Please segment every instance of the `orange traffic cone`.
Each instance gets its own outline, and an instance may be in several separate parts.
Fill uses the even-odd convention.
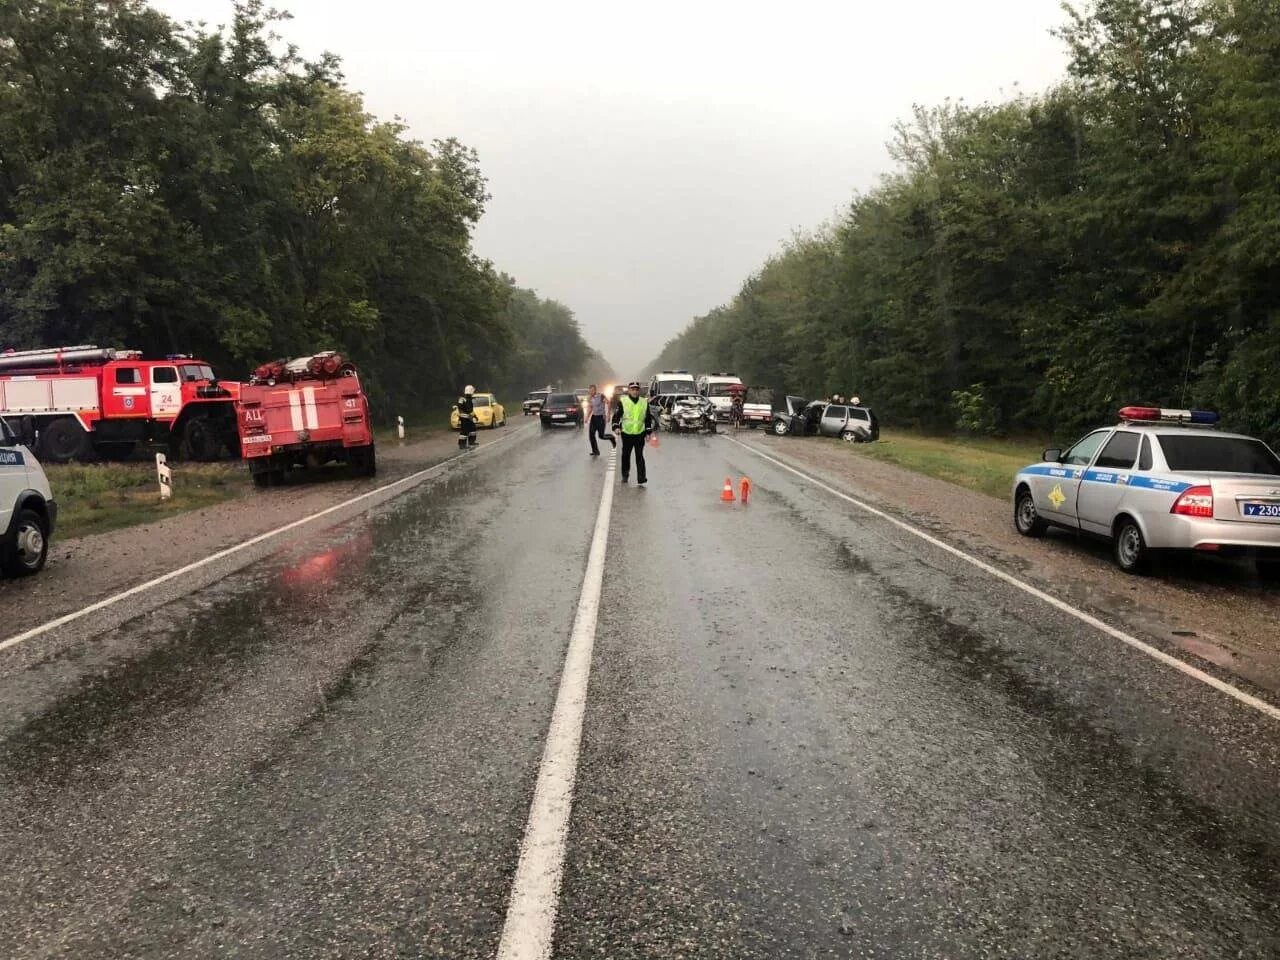
[[[723,489],[720,498],[722,502],[733,502],[737,499],[734,494],[731,478],[726,477]]]
[[[740,479],[740,498],[742,503],[746,504],[748,501],[751,489],[751,481],[745,476]]]

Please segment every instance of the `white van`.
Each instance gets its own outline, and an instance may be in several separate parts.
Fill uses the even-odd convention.
[[[35,574],[44,567],[56,519],[56,505],[46,476],[39,462],[13,431],[7,422],[0,418],[0,567],[7,576],[14,577]]]
[[[710,400],[715,410],[715,417],[719,422],[728,422],[731,403],[731,393],[729,388],[736,385],[741,387],[743,383],[739,377],[728,373],[718,373],[716,374],[703,374],[698,377],[697,386],[700,395]]]

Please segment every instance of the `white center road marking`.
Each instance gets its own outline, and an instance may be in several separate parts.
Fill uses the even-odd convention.
[[[727,440],[791,473],[824,491],[970,564],[988,574],[1018,589],[1162,663],[1229,696],[1275,720],[1280,720],[1279,708],[1122,631],[1054,596],[887,513],[842,492],[815,478],[777,459],[735,439],[722,435]]]
[[[10,648],[184,575],[357,503],[385,493],[397,487],[406,487],[444,470],[458,460],[489,449],[524,432],[523,428],[480,446],[448,458],[434,465],[264,533],[169,572],[1,641],[0,651]]]
[[[583,583],[562,676],[541,763],[497,955],[498,960],[547,960],[551,955],[569,825],[605,561],[617,456],[616,450],[610,454]]]

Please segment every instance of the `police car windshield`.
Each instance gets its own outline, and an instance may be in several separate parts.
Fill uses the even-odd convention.
[[[1207,435],[1201,436],[1182,434],[1159,434],[1159,441],[1170,470],[1178,472],[1213,472],[1258,474],[1276,476],[1280,475],[1280,460],[1265,444],[1255,439]]]
[[[713,397],[722,397],[731,396],[735,389],[741,389],[739,385],[734,383],[724,382],[726,383],[713,383],[708,385],[707,391],[707,395]]]

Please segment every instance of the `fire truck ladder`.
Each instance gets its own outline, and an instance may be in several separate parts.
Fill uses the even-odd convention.
[[[102,363],[117,359],[136,359],[141,357],[141,351],[121,350],[110,348],[101,348],[94,345],[78,345],[65,347],[48,348],[0,353],[0,371],[57,367],[71,364]]]

